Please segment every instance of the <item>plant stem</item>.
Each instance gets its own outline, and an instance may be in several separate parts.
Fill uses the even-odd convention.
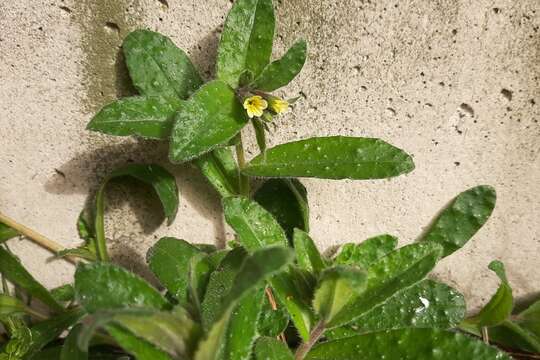
[[[65,249],[65,247],[55,241],[51,240],[35,231],[19,223],[13,219],[1,213],[0,214],[0,222],[12,228],[18,232],[22,235],[30,239],[39,245],[46,249],[55,254]],[[79,261],[71,257],[66,256],[65,258],[71,262],[75,264]]]
[[[485,343],[489,345],[489,337],[488,328],[486,327],[482,327],[481,330],[482,338]]]
[[[311,332],[308,341],[301,344],[298,348],[295,354],[295,360],[303,360],[307,354],[324,333],[325,329],[325,323],[321,320],[316,325]]]
[[[245,167],[246,163],[244,150],[241,131],[237,136],[237,143],[235,146],[236,153],[239,170],[239,189],[241,194],[249,198],[249,179],[246,175],[242,174],[242,171]]]
[[[94,227],[95,225],[96,241],[96,250],[97,258],[102,261],[109,261],[110,259],[108,255],[105,235],[104,224],[104,212],[105,208],[104,199],[104,195],[105,187],[109,179],[106,179],[100,187],[96,195],[96,199],[95,220]]]

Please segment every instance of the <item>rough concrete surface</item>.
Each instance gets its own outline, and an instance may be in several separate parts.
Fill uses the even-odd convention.
[[[337,1],[275,0],[278,18],[276,57],[301,36],[309,40],[309,61],[300,76],[282,92],[291,98],[301,92],[306,96],[294,110],[281,118],[270,142],[274,144],[315,135],[335,134],[380,137],[414,155],[417,170],[403,177],[381,181],[350,181],[304,180],[309,192],[313,236],[322,249],[386,232],[399,236],[401,244],[412,243],[439,210],[456,194],[476,184],[492,184],[498,191],[497,207],[491,220],[462,250],[441,262],[434,273],[465,293],[471,310],[488,300],[498,282],[486,265],[493,259],[503,260],[518,298],[540,292],[540,203],[540,124],[540,3],[536,0],[359,0]],[[100,135],[84,130],[93,112],[111,100],[132,92],[118,49],[122,39],[130,30],[143,26],[169,35],[178,46],[186,50],[205,77],[211,79],[220,29],[232,2],[223,0],[194,1],[190,0],[151,0],[8,0],[0,2],[0,210],[66,246],[78,245],[74,221],[88,197],[109,170],[129,162],[160,162],[177,175],[182,203],[175,224],[166,228],[159,204],[148,189],[135,183],[115,184],[108,190],[107,233],[115,260],[146,275],[142,269],[146,249],[164,234],[196,242],[222,242],[233,235],[223,223],[218,196],[191,166],[174,166],[166,163],[166,144]],[[46,262],[50,254],[30,242],[15,240],[10,245],[37,278],[54,287],[70,279],[73,268],[61,261]]]

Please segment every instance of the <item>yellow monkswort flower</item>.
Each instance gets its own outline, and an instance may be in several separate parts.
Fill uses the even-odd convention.
[[[268,106],[268,102],[261,97],[261,96],[256,95],[246,98],[243,104],[243,106],[246,110],[248,114],[249,118],[258,117],[262,116],[264,111]]]
[[[269,99],[269,108],[277,114],[280,114],[284,112],[288,109],[289,105],[289,103],[285,100],[280,99],[280,98],[273,97]]]

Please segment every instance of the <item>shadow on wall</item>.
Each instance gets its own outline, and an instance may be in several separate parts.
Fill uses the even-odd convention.
[[[104,146],[81,153],[71,159],[59,168],[54,175],[49,178],[45,185],[45,190],[50,193],[59,194],[88,194],[87,206],[93,199],[102,179],[113,170],[131,163],[162,163],[167,157],[168,143],[138,139],[132,141]],[[186,200],[201,216],[213,223],[215,241],[218,246],[224,245],[225,237],[225,231],[221,213],[221,204],[219,196],[198,170],[190,164],[175,165],[169,164],[162,164],[175,175],[180,193],[180,204]],[[155,231],[165,220],[161,204],[153,192],[148,191],[148,186],[135,180],[122,179],[121,182],[113,180],[108,189],[109,209],[120,209],[126,204],[135,215],[139,224],[143,229],[143,233],[147,235]],[[182,218],[181,210],[177,218]],[[206,239],[196,239],[199,242]]]

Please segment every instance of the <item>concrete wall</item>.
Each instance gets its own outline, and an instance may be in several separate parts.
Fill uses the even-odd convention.
[[[531,295],[540,291],[540,224],[540,180],[540,115],[540,5],[537,0],[385,0],[381,1],[275,0],[278,17],[276,56],[302,36],[310,45],[309,60],[300,77],[282,93],[292,97],[302,91],[306,97],[293,112],[281,118],[271,140],[272,144],[317,135],[339,134],[382,138],[414,155],[416,171],[389,181],[340,181],[306,180],[311,208],[312,234],[322,249],[386,232],[397,235],[402,245],[413,241],[434,216],[454,195],[476,184],[492,184],[498,191],[498,204],[491,220],[464,249],[441,262],[435,273],[466,294],[471,310],[488,299],[498,282],[486,267],[492,258],[504,261],[517,296]],[[106,229],[116,261],[141,272],[145,250],[161,236],[171,235],[195,242],[222,242],[233,234],[223,224],[218,197],[194,168],[167,164],[165,144],[99,135],[84,130],[91,115],[105,103],[132,92],[118,51],[122,38],[131,30],[143,26],[166,34],[191,55],[204,76],[211,79],[220,29],[231,2],[224,0],[168,0],[169,6],[158,0],[8,0],[0,2],[0,210],[69,247],[78,244],[74,221],[87,198],[110,169],[129,162],[160,162],[177,175],[182,201],[176,222],[167,229],[157,201],[148,190],[133,183],[110,186]],[[70,279],[73,269],[61,261],[45,263],[50,254],[26,241],[13,241],[12,248],[34,274],[51,287]]]

